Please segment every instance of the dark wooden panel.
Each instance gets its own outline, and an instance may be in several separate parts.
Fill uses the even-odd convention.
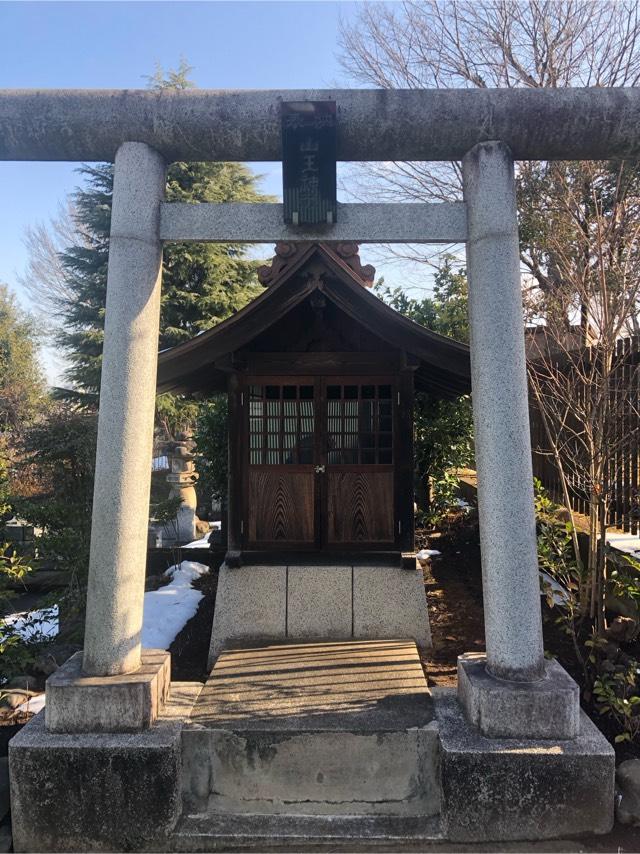
[[[275,469],[250,468],[249,475],[247,503],[248,507],[248,536],[250,544],[270,543],[287,544],[314,544],[314,471],[302,471],[286,472],[279,467]]]
[[[327,523],[327,540],[329,544],[340,544],[391,543],[395,542],[394,517],[394,477],[393,470],[380,472],[366,471],[327,471],[327,500],[328,504]]]
[[[287,377],[298,374],[307,374],[361,376],[399,370],[401,365],[400,352],[388,348],[370,352],[313,352],[261,353],[244,352],[237,354],[238,360],[243,359],[248,372],[255,375],[283,375]]]

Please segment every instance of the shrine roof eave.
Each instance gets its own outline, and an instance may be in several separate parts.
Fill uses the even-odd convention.
[[[225,389],[229,366],[221,367],[221,362],[248,344],[302,302],[315,290],[319,290],[342,311],[393,347],[412,355],[418,362],[416,373],[416,388],[444,398],[454,398],[470,392],[470,362],[468,346],[431,331],[398,313],[366,288],[353,270],[324,244],[310,244],[278,280],[244,308],[216,326],[181,344],[160,353],[158,368],[158,392],[193,393],[214,393]],[[321,281],[316,277],[296,281],[294,287],[285,287],[314,255],[318,256],[330,274]]]

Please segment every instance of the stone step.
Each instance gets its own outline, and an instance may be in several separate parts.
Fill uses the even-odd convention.
[[[397,816],[427,817],[440,813],[438,738],[432,702],[414,641],[386,640],[380,641],[306,642],[227,650],[219,658],[191,713],[190,722],[182,732],[184,815],[247,814]]]
[[[387,817],[371,816],[365,817],[245,815],[240,816],[220,815],[188,817],[182,820],[173,834],[168,838],[166,850],[178,852],[254,851],[285,850],[342,851],[398,850],[399,846],[418,845],[420,850],[434,850],[451,851],[451,845],[444,842],[438,817]]]

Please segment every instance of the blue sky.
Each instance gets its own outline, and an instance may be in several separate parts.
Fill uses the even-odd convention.
[[[152,74],[158,63],[165,69],[178,67],[182,56],[193,68],[191,76],[200,88],[297,88],[354,85],[345,76],[336,57],[340,20],[352,21],[358,4],[350,2],[135,2],[0,2],[0,88],[145,88],[145,76]],[[25,228],[55,215],[58,206],[80,181],[74,170],[78,164],[60,163],[0,163],[0,280],[9,284],[25,307],[33,309],[17,281],[26,264]],[[262,187],[267,193],[281,193],[279,165],[255,165],[266,176]],[[58,367],[47,351],[45,358],[48,375],[54,379]]]

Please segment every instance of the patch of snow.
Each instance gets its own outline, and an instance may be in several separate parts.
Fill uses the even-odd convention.
[[[637,558],[640,559],[640,537],[627,533],[619,531],[612,531],[606,533],[606,543],[613,548]]]
[[[441,553],[439,550],[421,549],[416,556],[419,561],[425,560],[430,557],[440,555]]]
[[[544,571],[539,571],[539,574],[542,581],[541,590],[541,595],[546,596],[550,586],[552,600],[555,605],[563,605],[569,598],[569,593],[561,584]]]
[[[210,548],[209,538],[209,533],[197,540],[195,540],[182,546],[182,548]],[[212,523],[212,530],[221,530],[221,522],[217,521]]]
[[[209,567],[203,564],[191,561],[183,561],[178,565],[171,566],[164,574],[172,578],[170,584],[144,594],[144,613],[142,635],[142,645],[147,648],[168,649],[180,631],[195,614],[203,594],[191,586],[192,582],[209,571]]]
[[[35,714],[39,713],[45,706],[45,694],[43,693],[30,698],[26,701],[17,707],[17,712],[27,712]]]
[[[3,627],[10,627],[12,633],[17,633],[24,641],[34,641],[55,637],[59,631],[59,622],[58,605],[48,608],[10,614],[0,620],[0,635]]]

